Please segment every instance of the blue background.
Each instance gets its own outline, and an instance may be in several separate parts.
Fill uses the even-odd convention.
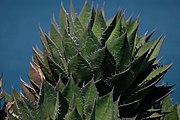
[[[3,73],[4,83],[4,89],[9,93],[11,93],[11,87],[13,87],[17,90],[21,90],[21,87],[19,78],[21,77],[28,82],[28,71],[29,63],[31,59],[32,55],[31,48],[36,45],[41,46],[38,27],[41,26],[46,33],[48,33],[51,21],[54,15],[59,24],[59,18],[60,0],[0,0],[0,73]],[[172,95],[174,102],[180,103],[180,63],[180,13],[178,13],[180,10],[180,0],[147,0],[149,1],[142,0],[94,0],[93,3],[98,4],[99,8],[103,3],[105,1],[105,7],[106,15],[105,13],[107,19],[113,16],[118,8],[122,9],[125,13],[127,19],[130,16],[136,17],[140,14],[140,24],[139,33],[143,35],[146,31],[150,31],[157,27],[156,32],[153,37],[157,37],[162,34],[166,34],[166,38],[160,53],[159,58],[163,57],[162,58],[161,63],[165,64],[174,63],[173,67],[171,68],[163,79],[166,82],[171,85],[176,84],[175,88],[176,88]],[[79,13],[84,3],[84,0],[73,0],[76,12]],[[63,2],[66,9],[69,10],[70,0],[64,0]],[[90,5],[93,0],[89,0]]]

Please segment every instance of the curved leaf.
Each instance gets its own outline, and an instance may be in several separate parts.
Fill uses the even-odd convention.
[[[71,98],[75,99],[71,102],[76,102],[73,104],[75,104],[80,115],[83,116],[83,99],[81,94],[73,79],[71,78],[66,85],[62,91],[63,96],[67,98],[69,105],[70,107],[70,101],[73,99]]]
[[[88,62],[78,53],[78,54],[73,57],[70,61],[68,66],[69,70],[69,73],[71,73],[75,81],[78,85],[78,86],[82,86],[82,85],[87,83],[91,80],[92,76],[92,72]]]
[[[99,45],[97,38],[91,30],[90,28],[87,28],[82,34],[81,38],[80,36],[79,46],[78,46],[80,51],[82,55],[82,56],[86,57],[90,55],[92,53],[98,49]]]
[[[58,100],[57,93],[54,89],[54,87],[50,85],[47,81],[44,81],[42,85],[41,92],[40,90],[39,106],[39,111],[40,119],[50,119],[50,118],[54,119],[56,118],[56,114],[58,107],[58,103],[57,105]]]
[[[109,51],[108,51],[107,47],[102,47],[104,48],[100,49],[90,56],[90,62],[95,75],[95,80],[98,80],[102,78],[106,78],[111,76],[111,74],[115,72],[116,68],[116,63],[113,57]]]
[[[85,3],[79,15],[79,19],[82,24],[84,27],[85,29],[88,25],[88,23],[90,19],[91,9],[89,5],[88,4],[88,0],[85,0]]]
[[[127,38],[127,34],[126,33],[124,34],[120,37],[114,40],[112,43],[108,44],[107,49],[108,47],[109,52],[110,51],[114,58],[116,62],[117,70],[119,71],[123,71],[128,65],[130,61],[130,50]]]
[[[82,120],[82,119],[79,113],[78,112],[76,106],[71,112],[66,115],[65,120]]]

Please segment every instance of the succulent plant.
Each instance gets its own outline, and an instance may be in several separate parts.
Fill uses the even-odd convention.
[[[8,112],[9,119],[16,120],[16,119],[29,120],[113,120],[124,119],[129,120],[160,119],[164,116],[166,111],[162,111],[160,106],[158,110],[156,105],[172,92],[172,86],[161,85],[157,85],[171,66],[172,65],[161,65],[157,57],[164,38],[162,35],[158,38],[151,40],[150,39],[154,32],[154,31],[139,37],[138,30],[139,22],[138,18],[134,20],[130,18],[126,20],[123,13],[118,10],[114,17],[107,21],[105,20],[104,9],[99,10],[95,10],[93,5],[90,9],[87,0],[86,1],[79,15],[77,16],[74,11],[72,3],[68,14],[61,4],[60,15],[60,28],[53,18],[49,34],[44,33],[40,27],[40,34],[42,45],[42,51],[37,48],[33,48],[33,59],[30,64],[29,73],[30,85],[21,80],[22,84],[23,93],[18,93],[13,88],[11,97],[3,91],[2,95],[4,96],[6,102],[12,103],[10,108],[7,110]]]

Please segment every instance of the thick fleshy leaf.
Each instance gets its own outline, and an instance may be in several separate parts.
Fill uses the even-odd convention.
[[[132,71],[128,69],[129,70],[124,71],[124,72],[113,75],[112,77],[107,79],[108,82],[112,84],[113,84],[114,87],[113,92],[113,97],[115,102],[119,97],[132,83],[134,79],[134,75],[133,71]]]
[[[94,9],[94,5],[92,5],[91,12],[90,20],[89,23],[88,27],[91,29],[92,29],[94,24],[95,18],[96,13]]]
[[[65,30],[66,30],[67,26],[67,13],[65,9],[64,8],[63,4],[61,2],[60,13],[60,31],[63,35]]]
[[[75,31],[74,26],[73,19],[71,15],[70,15],[68,16],[67,17],[67,21],[68,25],[67,23],[67,29],[68,33],[72,36],[75,36],[75,32],[74,29]]]
[[[72,78],[71,78],[66,85],[62,91],[63,96],[67,98],[69,105],[70,106],[71,106],[70,103],[73,102],[74,102],[76,103],[72,103],[76,105],[78,111],[82,118],[83,114],[83,99],[81,94],[80,91],[79,91],[77,86]],[[73,97],[73,101],[72,100]]]
[[[137,43],[136,48],[139,48],[149,41],[149,40],[154,33],[155,31],[154,29],[153,31],[149,33],[150,34],[144,33],[146,34],[141,37],[137,39]]]
[[[61,92],[58,92],[57,97],[57,101],[58,99],[56,106],[57,106],[56,113],[56,119],[54,120],[64,120],[66,113],[67,115],[69,105],[68,104],[67,100],[66,99],[62,94]]]
[[[171,99],[170,95],[166,97],[165,97],[162,102],[162,111],[165,112],[171,112],[170,109],[170,107],[174,106],[173,105],[171,101]]]
[[[82,118],[78,112],[77,108],[75,107],[73,110],[66,115],[65,120],[82,120]]]
[[[50,33],[50,37],[51,39],[56,45],[60,51],[61,55],[63,52],[63,48],[62,45],[63,47],[62,42],[62,37],[59,31],[58,25],[57,24],[55,20],[56,19],[53,19],[51,24]]]
[[[39,28],[41,41],[42,45],[43,58],[44,57],[45,59],[45,56],[50,55],[51,55],[51,54],[48,44],[45,34],[41,28]]]
[[[40,58],[38,57],[36,57],[38,61],[38,63],[43,73],[43,75],[44,75],[46,80],[53,85],[55,85],[55,83],[53,79],[52,78],[52,74],[49,68],[48,69],[49,65],[48,67],[44,65],[44,64]]]
[[[179,120],[178,114],[177,111],[178,113],[177,109],[177,105],[174,105],[170,107],[167,109],[171,112],[166,115],[165,116],[163,120]]]
[[[94,79],[91,80],[91,81],[84,86],[83,87],[82,89],[81,89],[84,101],[84,114],[85,114],[87,119],[89,120],[90,117],[92,112],[93,112],[93,105],[95,100],[98,96],[98,95],[94,81]]]
[[[135,50],[137,39],[137,37],[138,25],[135,29],[134,27],[134,31],[133,29],[128,36],[129,47],[130,53],[133,58]]]
[[[91,30],[92,29],[88,28],[82,33],[82,36],[80,37],[79,46],[78,44],[79,50],[81,53],[84,58],[85,56],[85,58],[98,49],[99,45],[99,43],[96,36],[94,34]]]
[[[30,101],[29,100],[24,98],[23,96],[21,100],[24,105],[24,106],[27,110],[29,115],[31,115],[33,119],[31,120],[39,120],[39,110],[37,108],[36,104],[34,102]]]
[[[78,85],[78,86],[82,86],[84,84],[88,83],[91,79],[93,75],[92,76],[92,72],[89,64],[79,53],[75,55],[70,61],[68,65],[69,71],[69,73],[71,73],[75,81]]]
[[[46,81],[44,81],[42,85],[41,92],[40,90],[39,106],[39,111],[40,119],[51,119],[49,118],[55,119],[56,117],[56,112],[58,108],[58,103],[57,105],[58,100],[57,93],[54,89],[55,88]]]
[[[139,24],[139,19],[137,19],[139,18],[135,19],[132,23],[128,25],[127,31],[129,35],[133,33],[137,28]],[[126,21],[126,23],[127,23],[127,22]]]
[[[122,33],[121,34],[122,30],[121,32],[122,28],[121,23],[121,19],[118,19],[117,23],[114,29],[109,37],[107,41],[107,45],[109,45],[113,43],[115,39],[119,38],[120,37]]]
[[[55,90],[58,91],[62,91],[64,89],[65,85],[62,80],[61,75],[60,73],[59,78],[59,79],[55,87]]]
[[[75,13],[74,6],[72,0],[71,0],[70,7],[70,15],[72,18],[73,20],[75,17]]]
[[[99,21],[101,25],[101,31],[104,31],[105,30],[107,26],[106,25],[105,19],[103,14],[103,10],[100,10],[98,15]]]
[[[94,72],[95,76],[95,80],[99,80],[101,78],[106,78],[111,76],[111,74],[115,72],[116,68],[116,63],[113,57],[109,51],[108,51],[107,47],[102,47],[104,48],[100,49],[90,56],[90,62],[92,66],[92,68]]]
[[[25,117],[26,115],[22,115],[22,110],[20,108],[21,106],[18,102],[20,101],[20,97],[21,97],[19,93],[17,93],[12,87],[12,97],[15,103],[15,105],[13,107],[13,111],[18,117],[22,119],[23,116]],[[22,108],[23,110],[23,107]]]
[[[67,32],[68,31],[65,31],[63,37],[64,42],[63,40],[64,52],[64,54],[66,58],[67,59],[71,59],[69,58],[73,56],[77,53],[76,49],[76,46],[74,41],[73,40]]]
[[[82,24],[84,27],[85,29],[88,25],[88,24],[90,17],[91,13],[91,9],[89,5],[88,4],[88,0],[85,0],[85,3],[79,15],[79,19]]]
[[[110,52],[113,56],[116,62],[117,70],[119,71],[123,71],[128,65],[130,61],[130,51],[128,42],[127,38],[127,34],[126,33],[124,34],[120,37],[114,40],[112,43],[108,44],[108,46],[107,47]]]
[[[157,57],[157,55],[158,55],[162,45],[164,38],[160,39],[158,43],[154,46],[152,53],[149,59],[149,61]]]
[[[166,86],[168,87],[164,86],[160,86],[158,87],[154,87],[152,91],[151,89],[151,92],[145,97],[141,99],[140,103],[140,107],[137,112],[143,111],[156,103],[160,101],[169,95],[173,90],[169,90],[173,87],[171,86]],[[156,94],[157,93],[159,94]]]
[[[134,101],[132,102],[127,104],[119,103],[119,113],[120,117],[126,117],[124,118],[129,117],[127,118],[132,117],[133,117],[135,116],[131,113],[138,109],[139,105],[140,107],[139,100],[136,101]]]
[[[60,74],[64,76],[65,76],[65,73],[61,66],[56,63],[52,58],[48,57],[47,56],[48,59],[49,67],[53,76],[53,77],[55,80],[55,82],[58,82],[59,78],[59,76]]]
[[[79,17],[75,17],[74,23],[75,35],[79,38],[80,38],[84,30],[84,29],[81,23],[78,18]],[[78,41],[77,42],[78,44]]]
[[[39,50],[38,47],[34,48],[33,46],[32,48],[32,52],[33,56],[32,61],[34,61],[37,65],[38,63],[37,56],[42,59],[43,59],[43,55],[42,51]]]
[[[58,65],[63,65],[62,60],[61,62],[62,56],[57,45],[45,34],[45,38],[46,36],[47,43],[49,47],[49,49],[51,53],[52,57],[56,63],[60,64]]]
[[[111,92],[105,96],[102,97],[97,100],[95,108],[95,120],[112,120],[114,119],[113,110],[114,112],[113,107],[113,99],[112,92]]]
[[[144,44],[138,51],[136,55],[138,57],[142,55],[143,54],[145,54],[143,53],[149,49],[151,49],[155,48],[153,47],[157,45],[156,44],[160,41],[160,38],[156,38],[158,39],[155,39]]]
[[[167,72],[167,71],[172,65],[171,63],[170,65],[166,65],[158,68],[151,72],[146,78],[139,86],[141,86],[150,81],[154,79],[152,78],[154,78],[159,75],[162,75]],[[154,80],[153,82],[155,82]]]
[[[98,11],[98,10],[97,8],[94,22],[92,29],[92,30],[98,39],[98,41],[100,41],[102,33],[106,28],[106,24],[102,14],[102,11]]]
[[[88,119],[91,120],[96,120],[95,117],[96,104],[96,100],[94,100],[94,103],[92,107],[93,108],[91,114],[90,118]]]
[[[2,95],[5,101],[8,102],[12,102],[13,101],[13,97],[8,94],[8,93],[3,90],[2,93]]]
[[[118,12],[114,17],[112,21],[108,27],[106,28],[102,34],[100,41],[101,42],[101,46],[105,46],[105,44],[111,34],[114,29],[116,25],[116,20],[118,16]]]
[[[92,29],[93,33],[94,33],[98,40],[99,41],[101,37],[102,30],[101,29],[101,25],[99,19],[99,14],[98,16],[99,12],[97,8],[94,22]]]

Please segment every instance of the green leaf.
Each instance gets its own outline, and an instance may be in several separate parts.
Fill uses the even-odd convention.
[[[82,113],[83,115],[83,99],[79,90],[78,89],[78,88],[75,83],[73,79],[71,78],[66,85],[62,91],[63,96],[67,98],[69,104],[71,103],[69,102],[73,99],[71,98],[75,99],[71,102],[76,102],[73,104],[75,104],[80,115],[83,116]]]
[[[64,120],[65,117],[68,111],[68,107],[69,107],[68,103],[66,99],[62,94],[61,92],[58,92],[57,99],[58,100],[56,105],[58,109],[56,109],[56,120]]]
[[[139,18],[135,19],[132,23],[128,25],[127,32],[128,34],[132,34],[137,28],[139,24],[139,19],[137,19]],[[130,19],[129,18],[129,20],[130,20]],[[127,23],[127,22],[126,21],[126,23]]]
[[[56,114],[58,105],[57,104],[58,100],[57,93],[54,89],[54,87],[50,85],[47,81],[44,81],[42,85],[42,88],[40,92],[39,107],[39,109],[40,119],[47,120],[45,119],[50,119],[50,118],[54,119],[56,118]]]
[[[165,97],[162,102],[162,111],[165,112],[171,112],[169,108],[173,106],[173,103],[172,105],[170,94],[169,96]]]
[[[103,14],[103,10],[99,11],[98,17],[99,19],[99,21],[101,25],[101,31],[104,31],[105,30],[107,26],[106,25],[105,19]]]
[[[114,42],[114,40],[121,36],[122,32],[121,34],[122,30],[121,32],[122,29],[121,24],[121,19],[118,19],[117,23],[114,29],[109,37],[107,41],[107,45],[109,45]]]
[[[57,45],[45,34],[46,40],[49,47],[49,49],[51,53],[53,60],[60,65],[63,65],[62,60],[61,62],[62,56]],[[48,56],[47,55],[47,57],[48,57]]]
[[[173,65],[171,63],[170,65],[166,65],[158,68],[152,71],[145,79],[141,84],[138,85],[141,86],[142,86],[146,83],[152,80],[154,80],[152,79],[161,74],[162,75],[166,73],[168,69]]]
[[[50,69],[54,79],[55,79],[56,84],[59,79],[59,76],[60,74],[64,76],[66,75],[62,67],[55,62],[52,58],[48,57],[47,57]]]
[[[153,49],[154,47],[154,45],[155,47],[158,42],[159,44],[160,38],[156,38],[158,39],[155,39],[144,44],[138,51],[136,55],[136,57],[138,57],[142,55],[143,54],[145,54],[143,53],[149,49]]]
[[[92,107],[93,108],[91,114],[90,118],[87,120],[95,120],[95,116],[96,104],[96,100],[94,100],[94,103]]]
[[[13,100],[12,96],[11,96],[3,90],[2,93],[2,95],[5,101],[7,102],[11,102]]]
[[[97,8],[94,22],[92,29],[93,33],[94,33],[98,40],[99,41],[101,37],[102,30],[101,29],[101,25],[98,17],[99,17],[98,13],[99,15],[99,12]]]
[[[47,63],[46,58],[45,60],[46,56],[50,55],[51,57],[51,52],[49,48],[45,34],[41,28],[39,28],[40,32],[40,35],[42,46],[43,51],[42,49],[43,53],[42,55],[44,56],[42,56],[45,62],[46,63]]]
[[[72,16],[70,15],[68,16],[67,17],[67,24],[68,22],[67,26],[67,30],[70,35],[74,37],[75,35],[75,31],[73,30],[75,30]]]
[[[82,36],[80,38],[79,47],[80,53],[81,51],[82,56],[86,58],[87,57],[92,53],[96,51],[98,49],[99,45],[97,38],[91,30],[92,29],[88,28],[82,33]]]
[[[65,120],[82,120],[82,119],[79,113],[78,112],[77,108],[75,107],[71,112],[66,115]]]
[[[128,36],[129,48],[131,55],[132,58],[134,55],[136,45],[137,39],[137,37],[138,25],[135,29],[134,27],[132,31],[129,32],[131,32]]]
[[[15,115],[17,111],[19,119],[23,119],[24,120],[24,119],[27,120],[25,119],[34,120],[38,120],[39,116],[38,117],[36,106],[32,103],[34,102],[31,102],[27,99],[23,97],[23,96],[19,94],[13,89],[12,90],[12,95],[14,98],[16,105],[15,103],[16,109],[13,105],[13,112]]]
[[[59,75],[59,79],[58,83],[57,83],[55,88],[57,92],[58,91],[62,91],[64,89],[65,85],[62,80],[61,75]]]
[[[91,81],[84,86],[83,87],[82,89],[81,89],[84,100],[84,106],[83,104],[84,108],[84,114],[86,115],[86,119],[87,119],[89,120],[92,112],[93,112],[93,108],[94,102],[95,100],[98,96],[96,88],[94,81],[94,79],[91,80]]]
[[[70,15],[73,20],[75,17],[75,13],[74,6],[72,0],[71,0],[70,7]]]
[[[113,120],[114,115],[113,114],[113,110],[114,112],[113,107],[113,99],[112,92],[111,92],[105,96],[102,97],[98,99],[96,103],[95,114],[95,120]]]
[[[62,2],[61,4],[60,11],[60,31],[63,35],[64,33],[65,29],[66,31],[67,25],[67,13],[63,6]]]
[[[90,20],[89,23],[88,27],[91,29],[92,29],[94,24],[95,18],[96,13],[94,9],[94,5],[92,5],[91,12]]]
[[[119,71],[123,71],[128,65],[130,61],[130,55],[129,46],[127,38],[127,34],[126,33],[124,34],[120,37],[119,37],[116,39],[111,43],[107,45],[108,50],[110,51],[114,58],[116,62],[117,70]]]
[[[108,27],[106,28],[102,34],[100,41],[102,46],[105,46],[105,44],[111,34],[114,29],[116,25],[116,21],[118,16],[118,12],[114,17],[112,21]]]
[[[52,78],[52,74],[49,68],[49,65],[48,68],[38,56],[35,58],[37,58],[38,64],[40,67],[43,73],[43,75],[44,75],[46,80],[53,85],[55,85],[54,80]]]
[[[179,118],[177,112],[177,105],[174,105],[168,108],[171,112],[166,115],[165,116],[163,120],[179,120]]]
[[[90,67],[87,61],[79,54],[79,53],[75,55],[70,61],[68,67],[69,69],[69,73],[71,73],[75,81],[78,85],[78,86],[82,86],[82,85],[87,83],[91,80],[92,76],[92,72]]]
[[[61,55],[63,55],[63,47],[62,42],[63,40],[61,34],[60,34],[58,26],[55,20],[56,19],[53,19],[51,24],[50,33],[50,37],[51,39],[60,51]]]
[[[149,59],[149,61],[157,57],[157,55],[158,55],[162,45],[163,41],[164,38],[161,39],[160,37],[160,39],[156,45],[154,47],[151,55]]]
[[[106,24],[102,14],[102,11],[99,12],[97,8],[94,22],[92,29],[92,30],[98,39],[99,42],[101,37],[102,32],[106,29]]]
[[[78,17],[75,17],[74,24],[74,30],[75,28],[74,32],[75,30],[75,34],[79,39],[81,36],[81,35],[84,31],[84,29],[80,21],[79,21]],[[77,42],[78,44],[78,41]]]
[[[63,41],[64,39],[63,44],[64,48],[64,52],[66,59],[67,60],[68,60],[77,53],[75,42],[73,40],[69,35],[67,32],[68,31],[65,31],[63,37]]]
[[[148,42],[148,41],[154,33],[156,31],[154,30],[148,34],[144,33],[146,34],[142,36],[143,37],[138,38],[137,42],[137,46],[136,47],[138,48],[142,46],[146,43]]]
[[[88,0],[86,0],[84,5],[79,15],[79,19],[80,21],[84,27],[85,29],[88,25],[88,23],[90,19],[91,9],[89,5],[88,4]]]
[[[90,62],[92,66],[92,68],[94,72],[95,76],[95,80],[98,80],[102,78],[106,78],[111,76],[111,74],[115,72],[116,68],[116,63],[113,57],[109,51],[108,51],[107,47],[102,47],[104,48],[100,49],[90,56]]]

